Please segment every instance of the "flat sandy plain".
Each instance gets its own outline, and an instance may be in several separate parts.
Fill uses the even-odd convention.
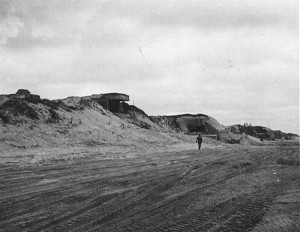
[[[188,146],[184,151],[138,153],[131,156],[106,156],[96,152],[69,159],[42,159],[37,162],[0,162],[0,231],[146,231],[300,231],[300,185],[299,162],[299,141],[272,142],[264,146],[231,145],[204,147],[200,152]],[[22,150],[17,156],[22,157]]]

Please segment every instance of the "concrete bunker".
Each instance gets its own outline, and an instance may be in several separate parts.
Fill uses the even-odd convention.
[[[124,104],[122,104],[126,101],[129,101],[129,96],[125,94],[119,93],[106,93],[108,94],[103,94],[100,99],[100,104],[106,109],[114,113],[125,113],[126,109],[124,109]]]
[[[29,98],[31,94],[29,90],[25,89],[20,89],[16,92],[15,96],[16,95],[20,98]]]
[[[20,89],[12,96],[16,96],[15,97],[29,100],[33,102],[39,102],[41,99],[39,95],[31,94],[31,92],[29,90],[25,89]]]
[[[206,122],[208,119],[208,117],[204,115],[182,115],[176,119],[177,124],[181,130],[186,131],[184,132],[195,133],[202,132],[206,133],[208,132],[208,128],[207,127]]]

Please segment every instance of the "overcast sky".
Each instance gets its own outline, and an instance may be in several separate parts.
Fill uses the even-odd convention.
[[[299,133],[299,88],[298,37],[299,33],[298,20],[298,0],[182,0],[178,1],[144,0],[129,1],[43,0],[0,0],[0,94],[14,93],[20,88],[26,88],[44,98],[54,99],[72,96],[83,96],[97,93],[118,92],[129,94],[135,105],[141,108],[149,115],[163,115],[185,113],[202,113],[210,115],[225,125],[247,122],[289,132]]]

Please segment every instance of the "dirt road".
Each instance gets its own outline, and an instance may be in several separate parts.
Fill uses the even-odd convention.
[[[300,231],[300,192],[299,169],[299,147],[295,142],[272,146],[233,146],[206,148],[200,151],[194,150],[156,154],[120,159],[103,159],[81,158],[70,160],[51,160],[41,163],[22,166],[6,164],[2,164],[0,170],[0,231],[153,231]]]

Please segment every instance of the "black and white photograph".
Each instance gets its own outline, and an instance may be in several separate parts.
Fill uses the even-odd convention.
[[[116,232],[300,232],[300,163],[299,140],[299,1],[292,0],[0,0],[0,231],[7,232]]]

